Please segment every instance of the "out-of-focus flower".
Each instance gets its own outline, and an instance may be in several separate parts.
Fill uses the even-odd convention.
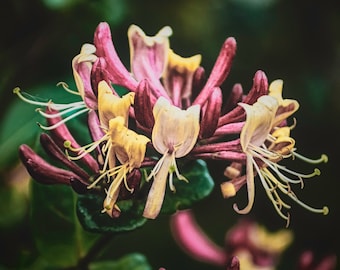
[[[288,230],[283,230],[273,233],[269,232],[264,228],[254,222],[248,221],[241,221],[228,231],[226,235],[224,248],[220,247],[211,241],[198,225],[194,218],[193,213],[189,210],[179,211],[171,217],[171,227],[172,233],[177,243],[185,252],[196,260],[229,269],[253,269],[264,270],[275,269],[279,262],[280,257],[292,241],[292,233]]]
[[[315,259],[315,254],[311,251],[304,251],[300,256],[298,264],[298,270],[335,270],[336,268],[337,258],[335,254],[328,255],[320,259],[319,260]]]

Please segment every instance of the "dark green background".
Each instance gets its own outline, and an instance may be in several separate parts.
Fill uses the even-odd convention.
[[[296,114],[297,126],[292,132],[299,153],[312,157],[325,153],[329,156],[329,163],[319,165],[322,175],[306,182],[304,190],[298,193],[302,200],[314,206],[328,205],[331,213],[327,216],[313,214],[292,203],[292,218],[290,227],[295,233],[295,242],[286,253],[280,269],[291,269],[303,249],[314,249],[320,256],[330,253],[340,254],[339,233],[339,158],[340,74],[340,8],[336,1],[296,0],[200,0],[144,1],[102,0],[98,1],[72,0],[8,0],[2,2],[0,14],[1,39],[0,44],[0,81],[1,123],[5,123],[9,116],[15,97],[11,92],[14,87],[19,86],[27,92],[45,85],[53,86],[60,81],[71,82],[71,60],[78,52],[83,43],[92,41],[94,29],[100,21],[107,21],[111,26],[115,46],[124,63],[129,66],[129,55],[126,33],[130,24],[137,24],[149,35],[155,34],[162,26],[169,25],[173,28],[174,33],[170,40],[172,48],[179,54],[185,56],[200,53],[203,57],[202,64],[209,72],[225,38],[232,35],[236,38],[238,46],[237,54],[229,77],[224,85],[225,93],[236,83],[241,82],[246,92],[250,88],[254,73],[259,69],[264,70],[270,81],[279,78],[284,79],[284,97],[297,99],[301,106]],[[131,252],[144,253],[154,269],[162,266],[168,269],[215,269],[208,265],[195,262],[180,251],[171,238],[168,225],[168,217],[163,217],[147,223],[142,229],[118,237],[102,256],[114,259]],[[6,182],[10,171],[17,163],[13,148],[1,148],[1,179],[1,212],[0,242],[7,249],[0,257],[5,269],[13,266],[24,257],[28,260],[34,248],[28,217],[20,215],[20,207],[26,211],[26,203],[19,201],[17,218],[6,221],[10,207]],[[241,204],[246,195],[243,189],[235,199],[223,200],[217,188],[211,197],[197,204],[194,210],[201,225],[216,242],[223,245],[224,234],[240,217],[231,209],[235,200]],[[254,207],[249,217],[274,230],[284,227],[284,222],[280,219],[267,199],[259,182],[257,182],[257,194]],[[222,165],[210,164],[213,177],[218,181],[222,180]],[[314,167],[293,163],[288,163],[300,171],[311,171]],[[20,128],[20,114],[17,121],[10,122],[12,129]]]

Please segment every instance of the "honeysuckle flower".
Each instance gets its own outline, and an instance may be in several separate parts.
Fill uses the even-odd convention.
[[[138,82],[144,79],[147,79],[153,92],[159,92],[158,96],[166,94],[163,86],[160,81],[160,79],[164,72],[168,60],[169,42],[169,38],[172,34],[172,29],[168,26],[164,27],[154,36],[147,36],[137,25],[131,25],[128,30],[128,36],[130,48],[130,61],[131,71],[134,77]]]
[[[114,176],[111,185],[107,191],[107,195],[104,201],[104,207],[103,211],[108,213],[110,215],[113,205],[115,204],[119,194],[119,187],[123,181],[127,190],[133,191],[128,185],[127,178],[127,174],[132,172],[132,170],[140,167],[145,156],[146,148],[146,144],[151,140],[143,135],[140,135],[125,127],[125,120],[121,117],[117,117],[110,120],[109,125],[110,140],[108,142],[108,155],[115,155],[119,161],[121,165],[113,167],[109,162],[109,169],[105,169],[105,164],[103,170],[104,174],[110,177]],[[89,187],[93,186],[98,179],[93,183]]]
[[[68,92],[81,97],[83,101],[79,101],[63,104],[59,103],[55,103],[50,100],[46,102],[36,100],[36,98],[28,96],[21,92],[20,88],[16,87],[13,91],[19,98],[28,103],[39,107],[37,110],[45,119],[52,118],[60,119],[61,116],[69,114],[70,115],[50,126],[45,126],[38,123],[40,127],[47,131],[55,128],[73,118],[79,115],[90,111],[97,108],[97,101],[91,85],[91,76],[92,64],[97,58],[95,55],[96,48],[90,44],[84,44],[79,54],[73,58],[72,63],[73,73],[75,81],[77,87],[77,91],[74,91],[68,88],[67,84],[63,83],[58,83]],[[41,108],[41,107],[56,111],[55,113],[46,113]]]
[[[104,178],[109,180],[111,183],[107,191],[102,212],[106,212],[109,216],[114,217],[119,209],[116,204],[122,183],[123,181],[127,190],[134,192],[129,186],[127,180],[128,175],[135,169],[140,167],[145,156],[146,146],[150,139],[127,128],[128,118],[128,113],[130,106],[133,102],[134,93],[129,93],[121,98],[113,94],[110,88],[105,81],[101,81],[98,86],[98,113],[101,127],[105,133],[103,137],[83,147],[76,148],[72,147],[69,141],[64,141],[64,146],[71,151],[80,153],[76,156],[69,156],[69,159],[76,160],[96,149],[100,144],[104,144],[101,153],[104,157],[103,165],[99,176],[87,187],[90,189],[97,185],[98,182]],[[117,166],[116,158],[121,163]]]
[[[278,264],[281,255],[292,242],[292,234],[289,230],[285,229],[275,232],[269,232],[263,227],[254,222],[242,220],[233,227],[227,231],[225,239],[225,247],[223,248],[214,243],[204,232],[197,223],[191,210],[181,210],[174,214],[171,218],[171,231],[177,243],[183,251],[196,260],[217,266],[229,269],[252,269],[265,270],[274,269]]]
[[[150,174],[149,179],[153,177],[153,182],[149,193],[144,211],[143,216],[152,219],[157,217],[161,208],[164,197],[167,177],[169,180],[170,189],[173,191],[175,190],[173,183],[173,174],[174,172],[179,180],[186,180],[186,178],[179,173],[176,162],[176,158],[181,158],[188,154],[192,149],[196,143],[199,132],[199,123],[200,107],[199,105],[191,106],[186,110],[182,110],[175,106],[171,105],[169,101],[163,97],[160,97],[154,106],[153,111],[155,122],[152,133],[152,143],[155,148],[162,156],[157,163]]]
[[[240,210],[235,203],[234,208],[238,213],[245,214],[250,211],[254,202],[255,192],[254,181],[254,177],[257,173],[268,196],[272,202],[278,214],[287,221],[287,227],[289,223],[289,213],[283,213],[283,209],[290,209],[289,205],[282,201],[278,193],[280,191],[305,208],[313,212],[327,214],[329,208],[316,209],[311,207],[300,201],[292,190],[290,185],[300,183],[303,187],[303,179],[309,178],[321,174],[318,169],[309,174],[304,174],[293,171],[277,163],[282,159],[290,157],[296,157],[310,163],[319,163],[328,161],[324,154],[320,159],[314,160],[308,159],[297,153],[295,147],[295,141],[290,136],[290,127],[286,126],[280,126],[285,119],[298,109],[298,103],[293,100],[282,99],[282,80],[272,82],[269,88],[269,95],[262,96],[252,105],[240,103],[240,106],[245,110],[247,117],[240,135],[240,143],[242,147],[242,151],[246,154],[246,176],[237,177],[230,182],[226,182],[221,185],[223,196],[230,197],[235,195],[238,188],[242,186],[242,182],[246,181],[248,193],[248,204],[245,208]]]

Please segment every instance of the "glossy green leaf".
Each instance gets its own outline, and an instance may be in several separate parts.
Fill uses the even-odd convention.
[[[113,232],[117,233],[122,232],[131,231],[143,225],[146,221],[146,219],[142,217],[143,205],[135,201],[129,200],[119,202],[119,206],[122,212],[119,218],[111,218],[106,214],[101,212],[104,198],[98,195],[89,194],[79,196],[77,207],[77,212],[80,222],[86,230],[95,232],[99,232],[103,233],[108,232]]]
[[[172,192],[171,190],[167,189],[165,197],[161,211],[161,213],[166,214],[172,214],[178,210],[190,208],[194,203],[203,199],[209,195],[213,189],[214,185],[214,182],[208,171],[207,167],[205,162],[201,160],[197,160],[197,161],[189,163],[184,166],[180,170],[181,174],[187,178],[189,182],[180,181],[174,176],[174,184],[177,192]]]
[[[79,259],[84,256],[91,245],[98,236],[84,231],[78,221],[75,212],[75,193],[67,186],[44,186],[38,183],[32,182],[32,212],[31,219],[33,232],[39,254],[49,262],[50,266],[66,267],[75,265]]]
[[[125,256],[120,259],[116,261],[104,261],[91,263],[89,267],[89,270],[149,270],[153,269],[151,267],[144,256],[138,253],[134,253]]]
[[[131,231],[141,226],[145,223],[146,219],[142,217],[145,204],[146,197],[142,200],[131,200],[121,201],[118,203],[121,210],[121,217],[113,219],[106,214],[101,213],[104,198],[98,195],[88,194],[86,195],[79,196],[77,207],[77,211],[80,222],[86,230],[97,232],[118,232]],[[181,169],[181,173],[189,180],[189,183],[175,179],[176,192],[174,193],[169,190],[167,190],[161,213],[164,214],[171,214],[180,209],[189,208],[194,203],[208,196],[214,187],[214,183],[208,171],[204,161],[199,160],[194,162],[189,163]]]

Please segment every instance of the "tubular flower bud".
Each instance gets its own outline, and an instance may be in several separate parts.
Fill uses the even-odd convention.
[[[137,82],[130,73],[125,67],[118,56],[113,44],[109,25],[105,22],[101,22],[97,27],[95,31],[94,40],[94,44],[96,48],[96,55],[105,59],[108,78],[112,83],[123,86],[132,91],[136,90]]]
[[[215,132],[218,124],[218,120],[221,112],[222,100],[222,92],[220,88],[216,87],[209,98],[207,103],[203,110],[201,122],[200,135],[201,138],[207,138],[212,136]]]
[[[135,94],[134,105],[135,116],[136,120],[142,129],[147,129],[145,130],[151,131],[152,128],[154,124],[154,118],[152,112],[152,100],[150,99],[151,93],[149,87],[148,80],[144,80],[140,81]]]
[[[216,87],[222,86],[221,85],[228,75],[232,65],[232,61],[236,53],[236,42],[234,38],[227,38],[222,47],[219,55],[217,59],[210,75],[205,85],[199,94],[194,101],[193,104],[198,104],[203,105],[207,99],[210,95],[212,90]]]
[[[21,145],[19,149],[19,155],[21,160],[25,166],[27,170],[31,176],[33,178],[40,183],[45,184],[63,184],[70,185],[70,181],[73,179],[78,179],[78,176],[74,173],[70,171],[58,168],[50,164],[32,150],[29,146],[25,145]]]
[[[163,97],[160,97],[156,103],[153,110],[155,121],[152,133],[152,142],[154,147],[162,156],[152,171],[148,179],[154,178],[147,200],[143,215],[144,217],[153,219],[157,217],[163,203],[167,178],[169,177],[170,190],[174,191],[175,189],[173,183],[173,173],[175,172],[178,179],[183,180],[187,179],[179,173],[176,162],[176,158],[181,158],[188,154],[194,146],[197,140],[199,132],[199,121],[200,107],[197,105],[190,107],[186,110],[182,110],[170,104],[170,102]]]

